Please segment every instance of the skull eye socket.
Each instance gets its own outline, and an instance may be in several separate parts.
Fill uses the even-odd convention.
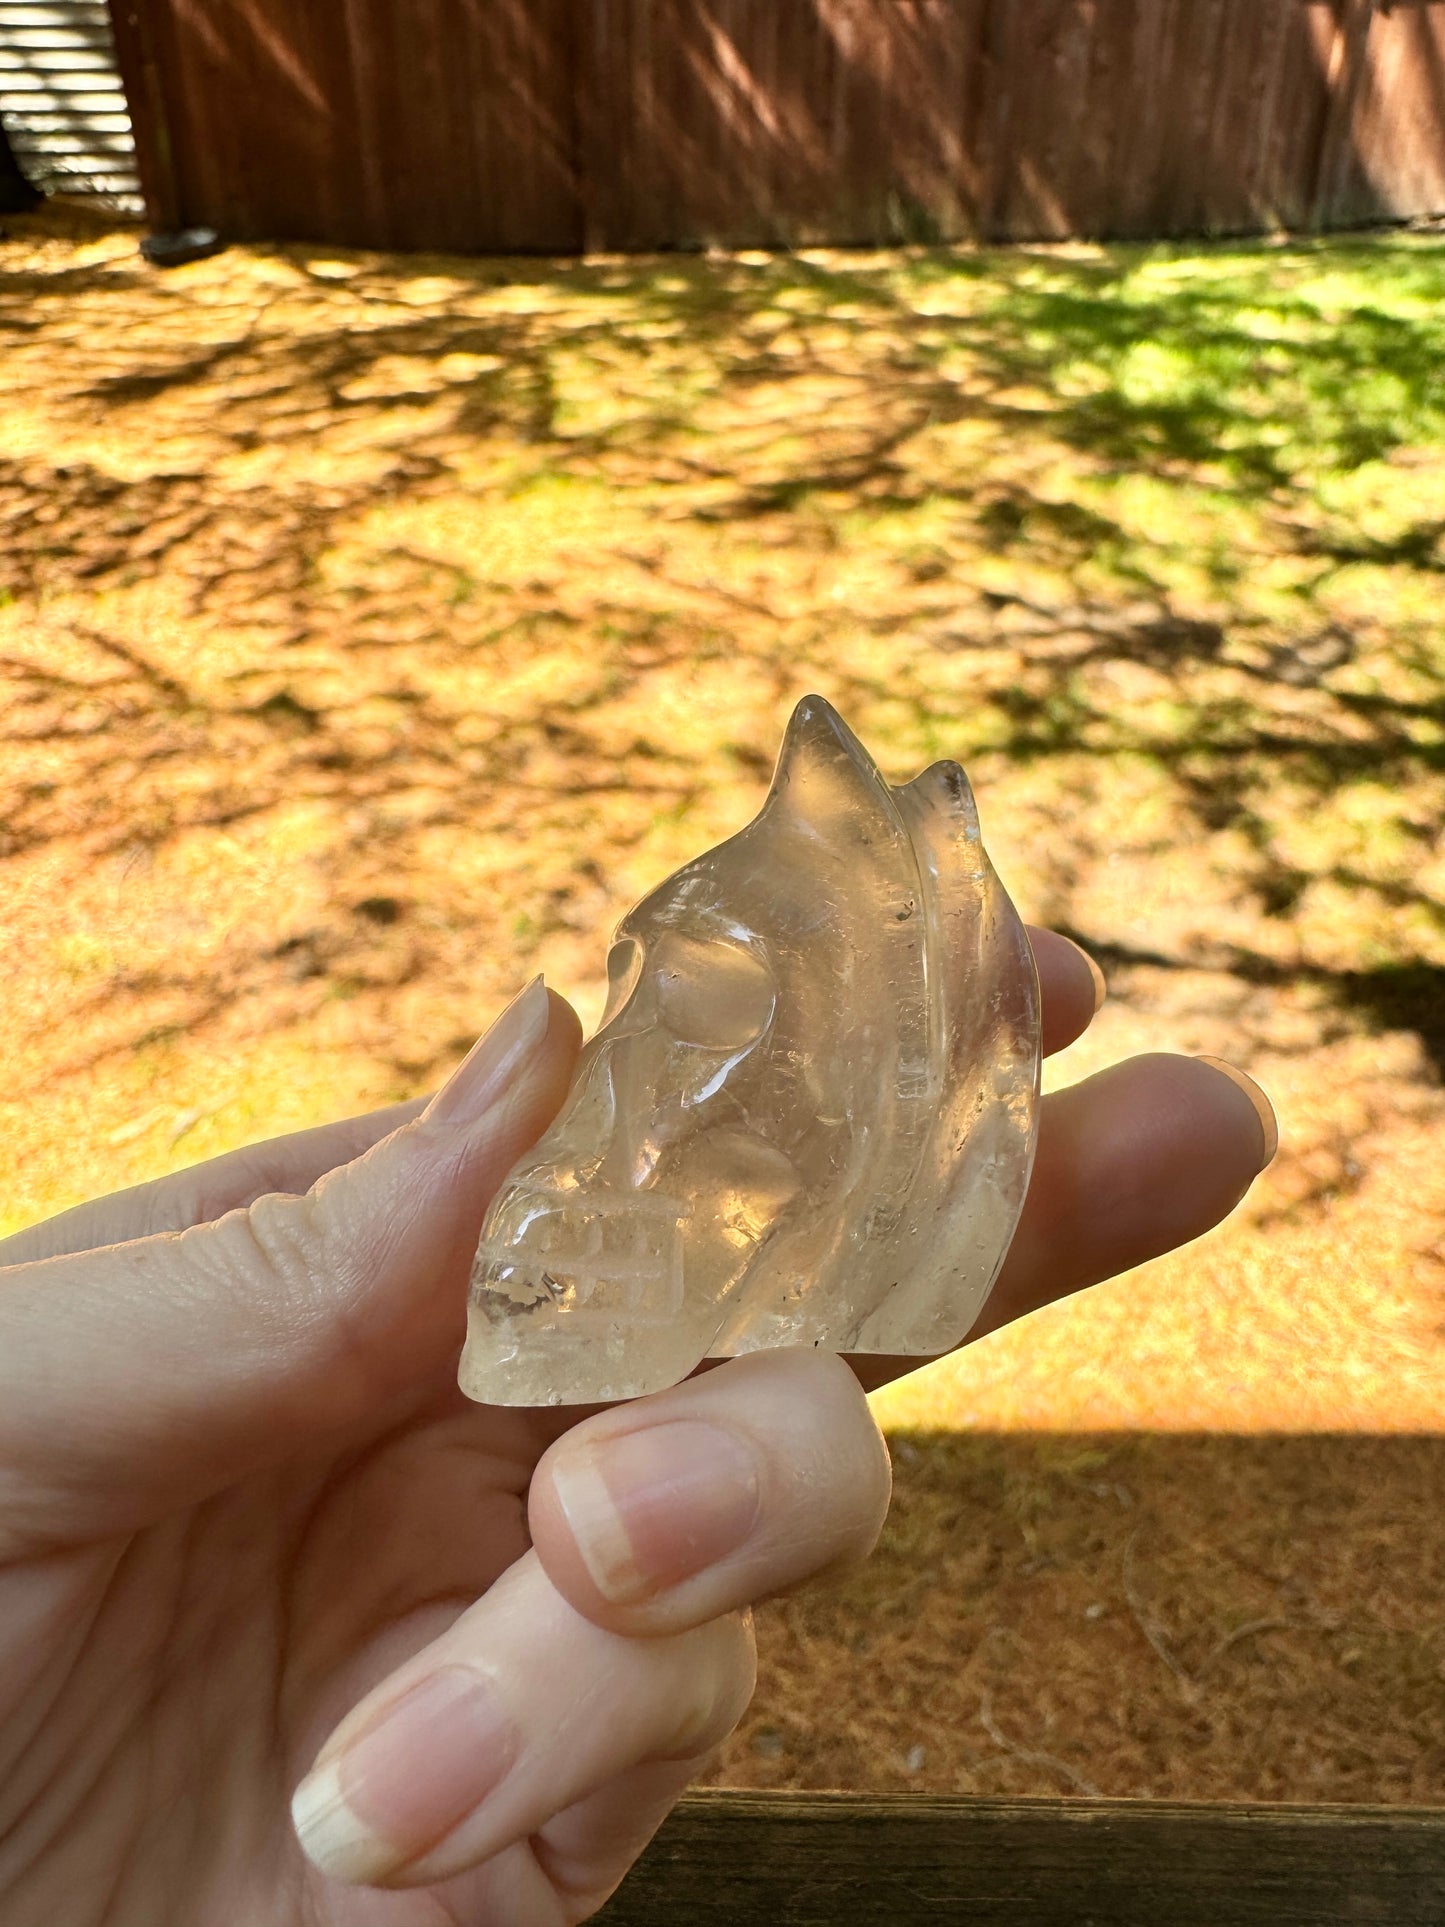
[[[768,966],[743,946],[723,940],[700,940],[669,932],[655,951],[659,1012],[664,1027],[677,1041],[717,1050],[741,1050],[762,1035],[772,1017],[776,991]]]

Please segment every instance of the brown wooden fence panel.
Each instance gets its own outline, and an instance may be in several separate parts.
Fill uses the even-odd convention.
[[[112,0],[151,217],[160,226],[208,223],[237,238],[293,237],[386,246],[494,251],[975,238],[1160,235],[1337,225],[1445,210],[1445,0],[503,0]]]
[[[781,7],[776,0],[607,0],[594,10],[586,59],[593,78],[581,174],[590,183],[589,236],[595,245],[630,247],[711,242],[742,244],[864,241],[886,235],[962,234],[974,231],[978,217],[966,162],[970,88],[984,0],[817,0]]]

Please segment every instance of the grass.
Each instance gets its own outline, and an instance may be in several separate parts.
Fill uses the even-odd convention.
[[[1441,1768],[1439,1590],[1445,1571],[1438,1521],[1436,1440],[1079,1434],[1066,1438],[900,1433],[893,1440],[899,1487],[883,1548],[857,1576],[760,1614],[763,1692],[714,1776],[726,1784],[869,1787],[880,1791],[1439,1804]],[[1281,1534],[1277,1521],[1287,1507],[1304,1528]]]
[[[791,702],[810,686],[833,698],[895,776],[949,753],[970,767],[991,849],[1023,910],[1089,943],[1110,976],[1111,1001],[1056,1081],[1146,1048],[1217,1052],[1252,1068],[1281,1110],[1282,1155],[1232,1224],[1194,1247],[904,1381],[877,1402],[901,1442],[900,1509],[879,1571],[919,1589],[923,1647],[876,1646],[837,1715],[834,1647],[884,1608],[868,1589],[776,1610],[761,1709],[724,1764],[734,1780],[884,1784],[969,1784],[1054,1792],[1074,1772],[1110,1791],[1425,1798],[1445,1740],[1429,1714],[1396,1715],[1444,1653],[1426,1493],[1440,1480],[1445,1012],[1445,388],[1445,243],[1427,234],[1288,244],[498,262],[252,248],[157,276],[137,258],[134,234],[54,209],[14,221],[0,248],[0,924],[10,1052],[0,1230],[250,1138],[426,1088],[535,968],[597,1015],[604,930],[657,877],[752,813]],[[1099,1509],[1097,1544],[998,1512],[996,1479],[1055,1494],[1040,1516],[1068,1520],[1079,1439],[1123,1464],[1156,1531]],[[1289,1541],[1359,1635],[1328,1663],[1307,1604],[1271,1602],[1257,1547]],[[997,1553],[977,1580],[977,1624],[1019,1627],[1005,1670],[961,1657],[957,1557],[982,1534]],[[1186,1675],[1251,1618],[1290,1622],[1221,1647],[1196,1691],[1223,1708],[1207,1746],[1175,1705]],[[931,1716],[939,1653],[953,1653],[967,1718]],[[1110,1693],[1134,1739],[1106,1754],[1094,1714]],[[1375,1506],[1374,1575],[1336,1540],[1365,1532]],[[1067,1623],[1068,1715],[1051,1632]]]

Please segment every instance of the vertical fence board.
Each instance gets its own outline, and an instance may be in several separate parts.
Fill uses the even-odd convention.
[[[170,76],[157,58],[156,40],[160,25],[142,0],[111,0],[110,13],[118,69],[130,109],[136,150],[136,166],[148,221],[157,231],[175,227],[179,197],[175,144],[171,129],[172,102],[167,84]]]
[[[1333,178],[1327,183],[1318,216],[1323,225],[1347,225],[1445,208],[1445,8],[1436,0],[1393,0],[1393,4],[1375,6],[1362,45],[1358,86],[1345,104],[1349,117],[1338,142]]]
[[[1325,76],[1327,100],[1315,170],[1312,225],[1324,226],[1332,214],[1349,207],[1357,189],[1358,174],[1352,147],[1359,100],[1370,55],[1369,39],[1375,23],[1375,0],[1331,0],[1327,9],[1319,9],[1331,19],[1332,31],[1326,36],[1323,18],[1319,24],[1317,43]]]

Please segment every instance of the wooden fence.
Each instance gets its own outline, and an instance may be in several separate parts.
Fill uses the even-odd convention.
[[[1445,210],[1445,0],[405,0],[111,0],[150,218],[160,228],[206,223],[235,238],[295,237],[373,246],[491,251],[1158,235],[1340,227]]]

